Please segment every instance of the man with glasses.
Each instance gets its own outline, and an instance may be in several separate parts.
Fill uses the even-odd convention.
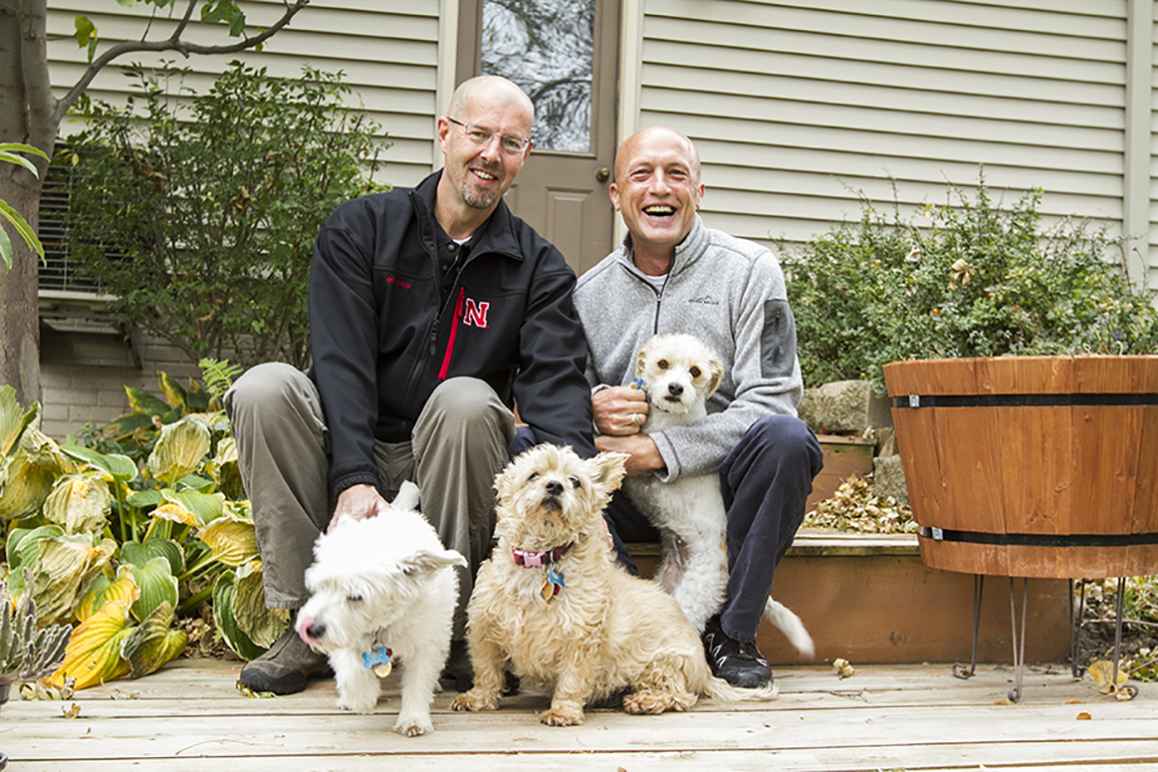
[[[502,199],[530,155],[533,106],[525,94],[507,79],[487,75],[461,83],[436,127],[445,166],[414,187],[357,199],[337,207],[323,226],[317,239],[309,295],[313,366],[309,375],[278,362],[260,365],[243,374],[225,398],[239,446],[241,472],[251,502],[264,568],[266,599],[269,606],[296,610],[307,600],[303,577],[316,536],[346,520],[390,515],[386,504],[406,479],[418,482],[424,514],[438,530],[444,544],[466,556],[471,566],[460,574],[460,600],[446,675],[460,691],[468,688],[471,671],[463,639],[466,605],[478,566],[488,555],[494,523],[493,477],[507,463],[514,434],[514,402],[537,441],[570,445],[583,456],[594,455],[590,398],[584,374],[587,347],[570,296],[577,279],[558,250],[510,211]],[[324,658],[308,649],[290,630],[241,671],[240,682],[253,690],[293,694],[327,669]]]

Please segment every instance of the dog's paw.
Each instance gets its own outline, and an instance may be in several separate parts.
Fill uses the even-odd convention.
[[[543,712],[540,716],[540,722],[546,725],[559,727],[580,725],[584,720],[584,714],[581,708],[566,706],[553,707]]]
[[[475,712],[487,710],[498,710],[498,695],[485,695],[477,689],[472,689],[456,696],[450,706],[452,711],[466,711]]]
[[[426,715],[400,715],[396,721],[393,728],[398,734],[408,737],[416,737],[433,731],[433,725],[430,717],[427,713]]]
[[[361,700],[339,699],[337,706],[340,710],[363,714],[369,714],[374,712],[377,702],[376,700]]]

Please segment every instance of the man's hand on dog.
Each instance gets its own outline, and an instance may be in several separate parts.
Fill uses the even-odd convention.
[[[334,513],[327,528],[327,532],[333,531],[344,519],[359,520],[385,513],[389,508],[389,504],[378,492],[374,486],[366,484],[360,484],[349,487],[339,495]]]
[[[592,396],[592,403],[594,422],[599,433],[606,436],[623,437],[639,433],[648,413],[649,406],[645,392],[636,388],[619,386],[600,390]]]
[[[665,469],[665,463],[654,441],[648,434],[638,433],[633,435],[624,437],[596,436],[595,441],[597,449],[604,452],[613,452],[626,453],[630,455],[625,465],[627,475],[632,476],[645,474]]]

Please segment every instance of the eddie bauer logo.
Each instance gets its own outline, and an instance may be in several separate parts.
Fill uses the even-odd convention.
[[[715,306],[720,304],[720,301],[709,296],[705,295],[704,296],[694,297],[688,300],[688,303],[697,304],[710,305]]]

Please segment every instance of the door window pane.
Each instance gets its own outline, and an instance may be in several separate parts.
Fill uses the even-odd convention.
[[[595,0],[484,0],[481,45],[481,73],[505,76],[520,86],[531,98],[535,108],[534,145],[539,150],[591,152],[593,45]]]

